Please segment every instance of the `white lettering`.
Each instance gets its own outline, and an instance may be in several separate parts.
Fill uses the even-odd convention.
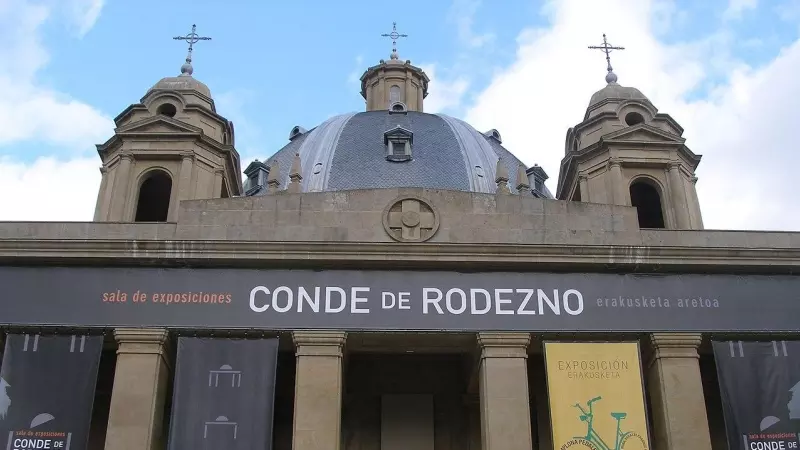
[[[291,309],[293,302],[293,293],[288,287],[284,286],[280,286],[273,291],[272,298],[272,303],[273,309],[277,312],[282,313],[287,311]],[[286,293],[286,303],[285,307],[281,307],[278,302],[280,293]]]
[[[398,309],[403,309],[407,310],[411,309],[410,302],[410,298],[409,298],[411,294],[410,292],[400,292],[398,295]]]
[[[446,306],[449,312],[453,314],[461,314],[465,312],[467,308],[467,302],[466,293],[462,290],[458,288],[452,288],[447,292],[446,297]],[[454,308],[453,305],[452,298],[454,293],[460,296],[461,300],[458,308]]]
[[[442,299],[442,291],[438,289],[434,288],[423,288],[423,314],[428,314],[428,305],[433,304],[439,314],[444,314],[439,303]],[[434,294],[435,298],[431,297],[430,298],[430,294]]]
[[[53,441],[50,439],[19,438],[18,438],[13,440],[13,445],[15,450],[32,449],[51,449]]]
[[[369,292],[371,288],[367,287],[353,287],[351,290],[351,313],[369,313],[369,308],[360,308],[356,305],[359,303],[364,303],[368,302],[368,297],[358,297],[359,292]]]
[[[260,313],[266,311],[269,307],[269,303],[266,303],[262,306],[258,308],[255,304],[255,294],[259,292],[263,292],[267,295],[270,295],[270,290],[263,286],[257,286],[252,289],[250,293],[249,304],[251,309],[255,312]]]
[[[527,310],[526,307],[530,301],[535,291],[532,289],[517,289],[516,292],[519,293],[525,293],[526,295],[520,305],[519,309],[517,310],[517,314],[522,315],[535,315],[537,311],[533,310]]]
[[[345,291],[341,288],[337,287],[326,287],[325,310],[326,313],[336,313],[340,312],[344,310],[346,305],[346,295]],[[332,302],[332,293],[339,293],[341,303],[339,307],[336,308],[332,307],[331,300]]]
[[[554,299],[552,302],[550,299],[544,292],[543,290],[539,289],[537,290],[539,307],[540,314],[544,314],[544,303],[546,302],[551,309],[556,315],[560,315],[560,311],[558,290],[554,288]]]
[[[313,312],[319,312],[319,304],[320,288],[315,286],[314,291],[314,295],[313,302],[305,288],[301,286],[298,290],[298,312],[303,312],[303,305],[304,301],[309,304]]]
[[[474,314],[484,314],[488,313],[491,309],[491,300],[489,292],[483,289],[470,289],[471,313]],[[477,295],[475,294],[480,294],[484,296],[486,304],[485,308],[479,310],[477,307]]]
[[[499,315],[503,315],[514,314],[514,310],[505,310],[501,308],[501,304],[511,304],[512,300],[508,298],[501,298],[501,294],[509,293],[513,293],[513,289],[495,289],[495,312]]]
[[[573,289],[569,289],[564,292],[562,301],[566,312],[571,315],[578,315],[582,313],[584,308],[584,303],[582,295],[578,290]],[[570,295],[575,295],[577,304],[574,310],[570,302]]]
[[[395,296],[393,293],[389,292],[383,292],[382,295],[382,308],[385,309],[390,309],[394,308],[395,302]],[[387,299],[389,300],[387,303]]]

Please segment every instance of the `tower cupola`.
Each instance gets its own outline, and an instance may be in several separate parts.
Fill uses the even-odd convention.
[[[392,33],[382,35],[392,39],[393,47],[389,60],[380,60],[379,64],[368,68],[361,77],[361,94],[366,101],[366,111],[387,110],[398,112],[411,111],[423,112],[423,103],[428,94],[428,84],[430,80],[422,69],[411,64],[410,60],[402,61],[399,57],[396,45],[397,39],[408,35],[397,33],[395,22]]]

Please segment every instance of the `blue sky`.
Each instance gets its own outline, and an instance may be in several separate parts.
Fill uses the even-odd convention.
[[[732,194],[742,183],[733,172],[760,135],[777,135],[768,145],[773,164],[749,165],[748,185],[759,179],[774,181],[784,146],[796,132],[781,120],[765,121],[765,113],[746,118],[761,107],[772,115],[781,108],[792,109],[787,93],[799,91],[789,73],[800,68],[800,0],[547,0],[460,0],[385,2],[366,1],[328,2],[307,0],[286,2],[238,1],[0,0],[0,40],[8,43],[0,57],[0,111],[0,179],[0,187],[11,193],[38,184],[44,169],[85,173],[87,183],[65,190],[63,196],[80,199],[81,208],[60,209],[66,197],[55,198],[47,215],[8,195],[0,196],[0,219],[90,220],[99,181],[95,146],[113,133],[112,119],[162,77],[177,75],[186,53],[186,43],[171,39],[189,32],[194,22],[199,34],[213,38],[195,45],[193,75],[210,87],[220,113],[235,122],[238,149],[246,166],[250,158],[266,158],[286,143],[289,130],[296,124],[310,129],[332,115],[364,108],[357,80],[365,68],[388,56],[392,42],[383,36],[396,20],[399,32],[410,34],[398,42],[399,55],[426,69],[432,79],[426,110],[460,116],[480,129],[499,128],[509,148],[527,164],[540,163],[550,175],[549,185],[554,191],[566,128],[579,122],[591,94],[604,86],[604,55],[585,46],[599,44],[605,31],[611,43],[627,47],[612,59],[621,84],[636,86],[684,126],[690,149],[705,156],[698,186],[703,208],[714,226],[722,228],[798,228],[786,213],[791,197],[762,201],[777,188],[765,186],[742,197]],[[728,138],[714,137],[732,128],[747,130],[749,134]],[[776,100],[758,100],[759,92],[773,89]],[[741,126],[747,120],[760,123],[758,129]],[[60,119],[48,111],[59,110],[69,119]],[[741,209],[732,215],[731,204]]]

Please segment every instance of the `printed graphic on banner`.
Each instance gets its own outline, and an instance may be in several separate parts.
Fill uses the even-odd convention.
[[[45,449],[82,450],[87,446],[97,373],[103,342],[103,336],[69,335],[7,334],[0,375],[0,433],[5,448],[10,450]]]
[[[731,450],[787,450],[800,448],[800,341],[714,341],[713,345],[727,434],[728,445]]]
[[[169,444],[170,450],[197,449],[270,449],[272,440],[273,407],[278,343],[278,339],[240,339],[179,337]]]
[[[595,450],[644,450],[649,448],[649,438],[640,364],[638,343],[576,343],[546,342],[544,346],[553,444],[554,448],[559,450],[588,448]]]

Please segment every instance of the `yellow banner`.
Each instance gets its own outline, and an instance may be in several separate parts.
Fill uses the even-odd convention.
[[[553,444],[553,448],[559,450],[588,448],[595,450],[643,450],[649,447],[645,402],[642,383],[639,348],[637,343],[574,343],[548,342],[544,344]]]

